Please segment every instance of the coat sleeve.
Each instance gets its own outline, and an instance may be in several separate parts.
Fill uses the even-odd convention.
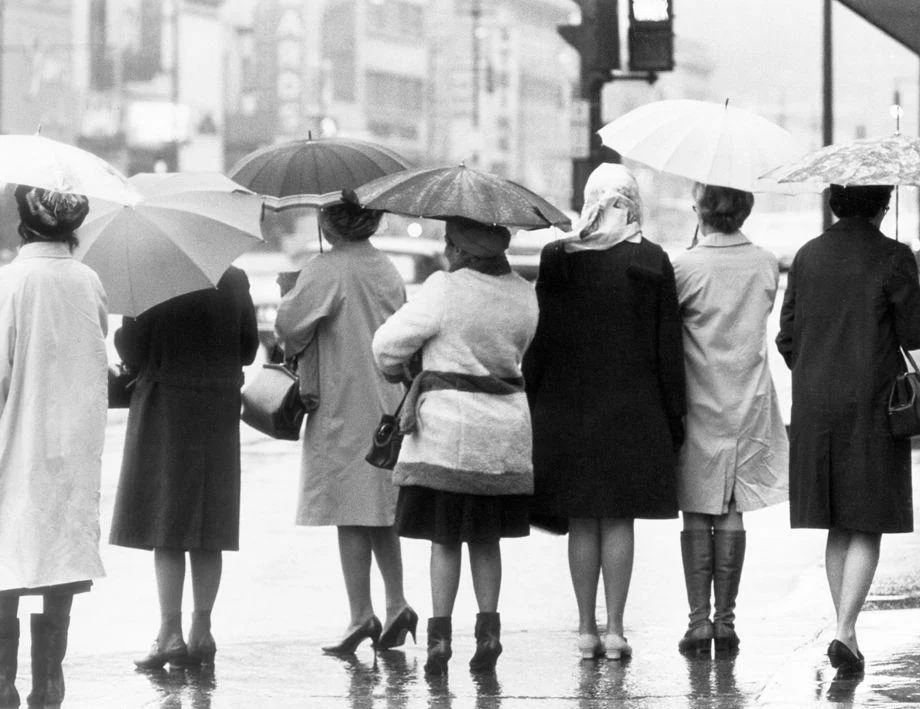
[[[894,324],[898,343],[907,350],[920,349],[920,283],[916,261],[906,245],[904,248],[898,248],[892,260],[891,272],[886,284],[886,291],[894,317]]]
[[[545,364],[545,350],[547,326],[546,319],[546,300],[552,296],[551,279],[553,270],[551,265],[557,257],[551,243],[543,248],[541,255],[540,264],[536,286],[536,294],[539,311],[538,322],[534,337],[525,353],[522,363],[522,369],[528,401],[533,406],[535,396],[539,389]]]
[[[672,442],[675,450],[682,445],[684,437],[683,417],[686,412],[686,385],[684,361],[682,323],[678,303],[674,270],[667,254],[662,253],[662,277],[658,309],[658,371],[664,406],[672,436]]]
[[[115,347],[123,363],[129,368],[137,371],[141,369],[146,359],[150,340],[149,318],[142,316],[137,318],[123,317],[121,326],[114,334],[114,341]]]
[[[442,315],[445,305],[448,274],[441,272],[436,272],[429,277],[413,297],[383,323],[377,330],[373,339],[372,346],[375,362],[383,374],[392,377],[399,375],[414,355],[425,343],[439,332]]]
[[[339,309],[341,298],[341,277],[339,273],[324,267],[324,259],[321,255],[311,259],[300,273],[294,286],[282,299],[276,318],[275,328],[279,343],[285,352],[285,358],[292,358],[304,351],[313,339],[320,324],[327,319],[335,316]]]
[[[775,341],[779,352],[784,359],[788,368],[792,370],[796,359],[796,353],[794,339],[794,327],[796,296],[796,258],[787,275],[787,281],[784,298],[780,314],[780,329]]]
[[[251,297],[249,280],[245,273],[241,271],[240,304],[241,309],[240,346],[240,353],[242,364],[247,365],[254,361],[260,344],[254,305]]]

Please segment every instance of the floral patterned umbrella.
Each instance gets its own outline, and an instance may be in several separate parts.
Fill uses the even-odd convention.
[[[781,183],[806,183],[818,186],[831,184],[848,185],[909,185],[920,186],[920,140],[899,133],[882,138],[853,140],[849,142],[830,145],[773,169],[762,177]]]

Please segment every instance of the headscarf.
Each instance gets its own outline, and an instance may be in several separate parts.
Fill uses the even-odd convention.
[[[14,193],[21,222],[20,233],[26,240],[66,241],[83,222],[89,210],[89,200],[83,195],[60,192],[21,184],[16,189]]]
[[[568,237],[564,239],[564,247],[567,252],[586,250],[605,250],[622,241],[638,242],[641,238],[642,207],[637,183],[631,173],[622,165],[611,163],[601,163],[589,176],[584,189],[584,202],[580,217],[576,220]]]
[[[323,230],[332,232],[341,239],[348,241],[359,241],[367,239],[375,233],[379,227],[383,212],[378,210],[366,209],[348,202],[334,204],[324,208],[321,213]]]

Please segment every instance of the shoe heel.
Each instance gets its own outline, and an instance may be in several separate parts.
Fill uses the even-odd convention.
[[[710,656],[713,642],[713,638],[700,638],[694,639],[682,640],[679,645],[679,650],[683,655],[694,657]]]

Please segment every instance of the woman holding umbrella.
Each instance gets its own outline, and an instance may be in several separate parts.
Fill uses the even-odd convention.
[[[910,441],[891,437],[886,416],[887,399],[894,378],[906,368],[900,349],[920,348],[920,287],[916,262],[908,246],[886,237],[878,229],[888,209],[891,186],[830,186],[829,206],[840,221],[799,249],[790,269],[776,345],[792,372],[792,400],[790,466],[790,508],[792,528],[827,528],[826,574],[837,617],[835,636],[827,651],[832,666],[845,675],[860,673],[865,668],[854,626],[875,574],[882,533],[909,532],[913,529]]]
[[[74,233],[89,212],[87,197],[20,185],[15,189],[22,243],[17,259],[0,270],[0,398],[0,706],[19,706],[19,696],[15,686],[19,636],[18,606],[21,595],[42,595],[44,612],[31,615],[32,690],[28,698],[29,705],[59,705],[64,698],[64,679],[62,670],[74,594],[88,591],[94,578],[105,576],[98,550],[101,457],[106,425],[106,298],[98,277],[91,269],[71,257],[77,242]]]
[[[683,515],[681,553],[690,611],[689,628],[677,646],[683,654],[708,655],[714,639],[717,652],[735,651],[740,643],[734,628],[734,610],[746,548],[743,514],[787,499],[788,442],[768,364],[766,328],[778,286],[778,266],[775,256],[751,243],[740,230],[754,204],[752,193],[728,187],[694,183],[693,194],[699,237],[691,248],[676,255],[673,262],[682,317],[688,406],[685,441],[681,450],[678,469],[678,502]],[[714,595],[715,614],[710,620],[711,599]]]
[[[275,327],[286,357],[297,357],[303,377],[309,360],[318,384],[318,407],[307,418],[304,431],[300,494],[297,509],[297,524],[313,526],[336,525],[341,563],[351,619],[341,640],[322,649],[328,654],[349,655],[367,638],[378,650],[402,646],[407,634],[415,636],[417,616],[404,597],[400,540],[393,527],[397,493],[389,476],[365,462],[370,435],[383,413],[393,411],[400,400],[401,386],[386,381],[375,367],[370,349],[374,330],[406,301],[403,280],[389,259],[367,240],[379,227],[381,212],[341,203],[321,209],[320,226],[332,249],[311,259],[301,271],[293,288],[284,296],[278,311]],[[382,574],[386,593],[386,615],[383,625],[374,612],[369,584],[372,554]]]
[[[544,247],[536,289],[540,304],[540,324],[523,365],[533,418],[535,492],[532,510],[542,518],[567,518],[569,534],[569,565],[579,613],[578,650],[585,660],[603,655],[616,660],[632,654],[624,632],[623,617],[633,565],[634,518],[668,518],[677,516],[675,472],[677,452],[683,440],[684,388],[683,349],[673,270],[664,250],[641,237],[641,202],[636,181],[624,166],[604,163],[591,173],[585,187],[584,209],[570,236]],[[607,613],[606,638],[599,637],[595,611],[599,576],[603,572]]]
[[[431,541],[431,584],[433,616],[428,620],[428,653],[425,674],[443,675],[451,657],[452,613],[460,578],[462,544],[467,544],[475,594],[479,609],[475,626],[476,650],[468,665],[473,672],[493,670],[501,650],[498,602],[501,580],[500,538],[528,535],[528,495],[533,491],[530,419],[521,376],[521,360],[537,325],[537,304],[531,285],[512,271],[504,254],[511,238],[508,229],[463,218],[447,218],[445,240],[449,271],[430,275],[417,294],[378,329],[372,344],[377,365],[387,376],[398,376],[420,349],[423,369],[415,378],[405,402],[400,427],[405,436],[393,476],[399,488],[396,522],[400,535]]]

